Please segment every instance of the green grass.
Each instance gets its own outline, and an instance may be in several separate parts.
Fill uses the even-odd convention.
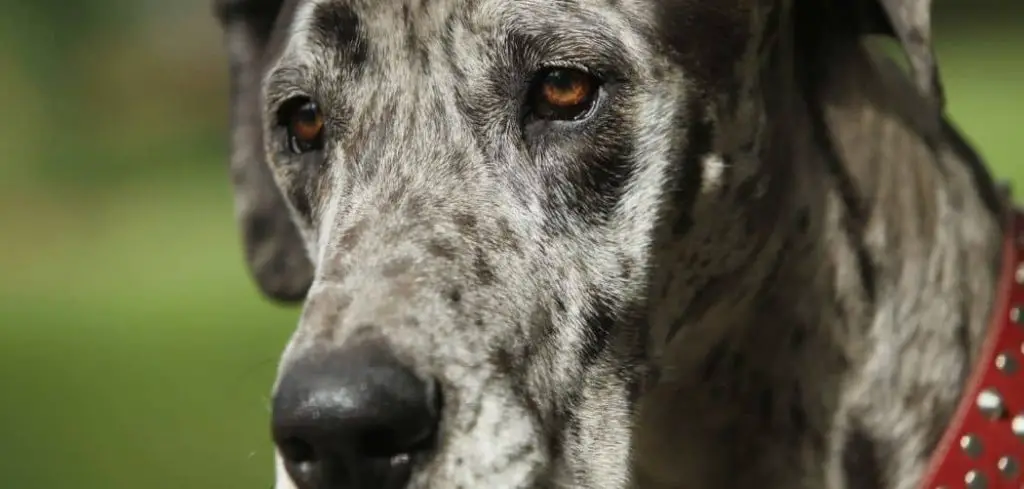
[[[1012,180],[1024,186],[1024,160],[1020,155],[1024,147],[1024,56],[1020,56],[1020,46],[1024,45],[1024,32],[1017,30],[980,30],[960,34],[970,41],[947,41],[939,44],[938,54],[943,68],[942,74],[947,91],[948,109],[952,117],[1000,177]]]
[[[270,305],[258,297],[241,264],[225,180],[217,185],[136,189],[113,189],[114,197],[77,196],[49,205],[45,212],[60,214],[63,218],[39,224],[13,219],[15,235],[46,238],[16,251],[15,260],[0,262],[4,273],[0,283],[0,383],[4,392],[0,409],[0,487],[21,489],[208,488],[264,488],[270,479],[271,462],[267,435],[267,395],[279,352],[295,322],[296,312]]]
[[[272,305],[260,299],[243,266],[225,174],[213,173],[176,179],[166,174],[147,183],[129,182],[113,187],[66,189],[8,185],[0,195],[0,248],[0,489],[241,489],[268,486],[272,472],[267,431],[267,393],[274,374],[276,358],[295,324],[296,311]],[[1017,52],[1022,40],[1000,33],[972,32],[970,43],[946,43],[941,50],[953,116],[990,161],[998,174],[1024,185],[1024,165],[1015,156],[1022,150],[1024,59]],[[209,156],[190,167],[222,168],[221,156]]]

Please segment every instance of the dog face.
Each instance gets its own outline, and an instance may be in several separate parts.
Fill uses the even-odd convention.
[[[349,345],[382,344],[418,377],[437,382],[442,400],[436,445],[412,466],[411,487],[544,487],[554,485],[622,488],[627,478],[630,423],[646,334],[641,325],[654,230],[680,160],[690,156],[687,136],[704,130],[688,111],[684,75],[651,39],[654,11],[611,7],[601,2],[304,2],[297,7],[279,55],[264,78],[265,142],[273,175],[289,204],[315,271],[300,324],[283,359],[278,395],[290,380],[289,372],[311,355],[352,355]]]
[[[775,2],[618,1],[462,0],[405,1],[319,0],[278,3],[256,0],[221,4],[234,62],[235,146],[233,165],[250,261],[267,295],[287,300],[305,298],[301,320],[282,360],[275,392],[275,434],[279,447],[278,489],[362,487],[627,488],[638,403],[664,343],[716,271],[737,270],[754,260],[772,230],[757,228],[783,193],[770,189],[761,157],[765,126],[760,94],[761,46]]]

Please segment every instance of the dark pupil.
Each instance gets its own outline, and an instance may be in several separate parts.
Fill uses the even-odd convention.
[[[304,124],[316,124],[318,119],[318,112],[316,106],[313,104],[307,104],[302,107],[298,112],[297,117],[297,122]]]
[[[569,72],[562,70],[557,70],[551,72],[548,76],[547,82],[557,90],[562,91],[573,91],[575,78]]]

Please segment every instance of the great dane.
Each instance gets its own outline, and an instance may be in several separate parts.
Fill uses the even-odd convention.
[[[944,116],[943,94],[932,50],[928,0],[214,0],[231,62],[232,176],[248,264],[266,297],[303,304],[301,319],[282,357],[273,398],[272,431],[276,447],[276,489],[915,489],[954,415],[994,314],[1011,203],[970,146]],[[895,54],[866,41],[894,38]]]

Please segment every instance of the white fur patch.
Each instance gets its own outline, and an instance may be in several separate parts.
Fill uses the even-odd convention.
[[[716,154],[710,154],[705,157],[703,162],[704,168],[702,186],[702,193],[710,193],[720,191],[724,183],[723,177],[726,163],[722,157]]]

